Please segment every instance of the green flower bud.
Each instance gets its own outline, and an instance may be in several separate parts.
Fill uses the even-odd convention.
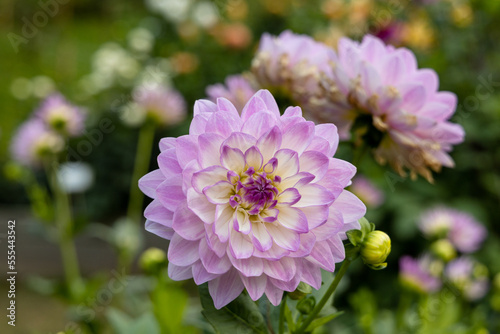
[[[381,231],[376,230],[369,233],[365,238],[361,246],[360,256],[363,260],[363,262],[373,269],[377,270],[385,268],[387,265],[385,261],[391,250],[391,241],[388,235]]]
[[[302,299],[304,297],[312,292],[312,287],[309,285],[301,281],[295,291],[288,293],[288,295],[291,299],[296,300]]]
[[[301,299],[297,304],[296,309],[302,314],[308,315],[314,308],[316,304],[315,298],[313,296],[309,296],[309,297]]]
[[[449,240],[445,239],[441,239],[436,241],[431,245],[431,249],[434,254],[442,259],[447,262],[451,260],[456,257],[457,253],[454,247]]]
[[[493,281],[493,288],[499,291],[500,291],[500,273],[497,273],[494,278]]]
[[[139,262],[140,266],[145,272],[152,273],[156,272],[164,266],[167,262],[167,257],[166,253],[162,250],[158,248],[153,247],[146,250],[141,256]]]

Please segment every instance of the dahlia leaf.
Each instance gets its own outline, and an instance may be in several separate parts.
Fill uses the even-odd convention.
[[[343,311],[340,311],[327,316],[316,319],[313,321],[311,323],[307,328],[306,330],[307,332],[311,332],[315,329],[326,324],[344,313]]]

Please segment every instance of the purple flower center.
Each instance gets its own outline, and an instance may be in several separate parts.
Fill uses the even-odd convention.
[[[280,182],[279,178],[275,177],[274,180],[268,179],[266,172],[259,173],[255,173],[252,167],[245,172],[249,177],[243,182],[239,181],[237,187],[238,195],[233,196],[235,201],[241,198],[241,203],[244,208],[247,209],[249,214],[253,215],[257,214],[262,210],[272,208],[278,203],[275,199],[279,192],[277,188],[274,186],[274,182]]]

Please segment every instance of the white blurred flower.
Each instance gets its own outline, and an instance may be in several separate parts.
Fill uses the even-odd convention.
[[[11,83],[10,87],[10,91],[13,96],[17,99],[21,100],[26,99],[31,96],[33,89],[33,84],[29,79],[22,77],[18,77],[20,78],[17,78]]]
[[[146,28],[139,27],[134,29],[129,32],[127,37],[129,46],[133,50],[137,52],[144,53],[148,53],[152,48],[154,44],[154,35]]]
[[[69,193],[80,193],[85,191],[90,188],[94,181],[94,173],[91,167],[87,163],[79,162],[67,162],[69,163],[62,164],[59,169],[57,175],[60,185],[64,192]]]
[[[181,22],[185,20],[188,14],[192,0],[146,0],[146,5],[153,11],[158,13],[163,16],[166,20],[174,22]]]
[[[192,13],[192,18],[195,23],[199,26],[203,28],[209,28],[213,26],[218,22],[219,18],[219,14],[217,9],[213,3],[206,1],[202,1],[204,2],[197,3]]]
[[[130,102],[124,106],[120,109],[120,119],[127,125],[133,127],[141,125],[144,121],[146,117],[146,110],[138,105],[138,104],[134,102]]]
[[[54,81],[49,77],[45,76],[37,76],[31,79],[33,90],[33,95],[37,97],[38,98],[44,98],[56,91],[56,89]]]

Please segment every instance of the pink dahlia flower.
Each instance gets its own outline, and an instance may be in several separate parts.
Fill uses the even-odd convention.
[[[487,278],[488,272],[487,268],[468,257],[461,257],[450,262],[445,269],[445,276],[454,286],[460,290],[465,298],[470,301],[474,301],[480,299],[487,293],[489,287],[488,276]]]
[[[284,31],[278,37],[272,36],[266,33],[262,36],[257,53],[252,62],[252,71],[260,85],[264,87],[277,90],[289,95],[293,100],[302,103],[310,98],[313,93],[319,88],[318,83],[322,72],[330,73],[330,61],[334,60],[335,54],[330,48],[306,35],[301,35],[295,34],[290,31]]]
[[[146,119],[150,119],[161,125],[174,125],[183,121],[186,116],[186,103],[183,97],[177,90],[160,85],[156,85],[151,87],[141,87],[134,90],[133,95],[133,102],[126,107],[122,116],[123,120],[130,125],[138,125],[143,123]]]
[[[441,288],[442,284],[441,280],[435,275],[431,273],[432,258],[428,256],[424,256],[418,259],[415,259],[409,256],[402,256],[399,261],[399,267],[400,271],[399,274],[402,284],[415,291],[423,293],[432,293],[437,291]]]
[[[424,212],[420,218],[418,226],[423,233],[428,237],[447,237],[454,246],[462,253],[471,253],[478,250],[481,246],[487,235],[486,228],[473,217],[465,212],[443,207],[438,207]]]
[[[381,190],[374,184],[368,179],[358,174],[353,180],[350,190],[357,196],[369,207],[375,208],[381,205],[384,201],[385,196]]]
[[[206,92],[207,96],[214,102],[221,97],[228,99],[234,105],[238,111],[241,111],[247,102],[257,91],[252,84],[249,79],[242,75],[234,75],[228,76],[225,80],[225,84],[218,84],[212,85],[207,87]]]
[[[338,126],[341,138],[348,138],[350,129],[355,122],[367,131],[363,137],[371,147],[375,147],[374,154],[378,162],[382,164],[388,163],[403,176],[408,168],[413,179],[418,173],[432,182],[432,170],[438,172],[442,166],[453,167],[454,163],[448,153],[454,145],[462,142],[464,138],[464,129],[459,125],[447,122],[456,109],[457,97],[451,92],[438,91],[438,76],[432,69],[418,69],[414,54],[409,49],[387,46],[378,38],[366,35],[360,44],[345,37],[339,41],[338,52],[333,61],[331,72],[325,71],[321,84],[323,88],[320,94],[310,99],[306,106],[317,120],[332,122]]]
[[[49,96],[44,100],[39,108],[34,115],[42,120],[53,130],[66,136],[74,137],[82,135],[85,127],[86,114],[83,109],[74,105],[67,101],[63,95],[57,93]]]
[[[214,103],[204,100],[196,101],[189,134],[178,138],[163,138],[160,143],[159,168],[143,177],[139,183],[141,190],[154,200],[145,211],[147,230],[169,240],[169,276],[176,281],[193,277],[197,284],[207,283],[216,308],[221,308],[237,297],[245,288],[254,301],[265,293],[274,306],[280,303],[283,291],[294,291],[302,280],[317,289],[321,286],[321,268],[333,272],[336,264],[345,258],[343,240],[347,230],[360,227],[357,220],[365,215],[365,207],[359,199],[345,189],[357,169],[349,163],[332,157],[338,145],[338,136],[334,124],[315,125],[303,119],[300,107],[289,107],[282,117],[273,96],[267,90],[260,90],[251,98],[240,113],[227,99],[220,98]]]
[[[40,119],[35,118],[29,120],[22,124],[13,137],[10,148],[12,159],[24,165],[34,167],[40,166],[45,157],[61,152],[64,147],[64,141],[62,137],[47,128],[46,124]]]

